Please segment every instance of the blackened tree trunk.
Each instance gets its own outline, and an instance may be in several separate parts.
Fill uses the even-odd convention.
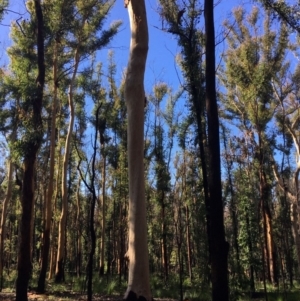
[[[16,282],[16,301],[28,301],[27,292],[28,284],[31,272],[31,237],[30,239],[31,228],[32,210],[34,203],[34,178],[36,157],[42,140],[43,133],[41,115],[43,96],[43,92],[45,77],[44,50],[44,36],[43,29],[44,25],[43,16],[40,0],[34,0],[35,8],[37,43],[38,75],[36,83],[37,83],[36,89],[31,99],[32,111],[33,109],[32,124],[36,135],[29,140],[26,146],[24,161],[24,171],[22,185],[22,189],[21,204],[22,208],[20,230],[20,241],[18,251],[18,261],[17,270],[18,274]]]
[[[228,273],[227,269],[228,261],[228,244],[225,239],[225,234],[223,212],[221,177],[220,148],[218,111],[216,95],[215,72],[215,44],[214,21],[214,12],[213,14],[214,5],[213,0],[205,0],[204,8],[205,22],[205,31],[206,63],[205,75],[206,79],[206,104],[208,128],[208,158],[209,190],[209,207],[207,208],[210,224],[208,235],[209,235],[209,249],[211,261],[212,293],[212,301],[229,301]]]

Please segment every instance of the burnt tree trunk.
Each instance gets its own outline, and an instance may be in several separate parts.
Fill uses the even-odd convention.
[[[206,105],[208,128],[208,175],[209,207],[207,207],[210,225],[209,226],[209,248],[211,263],[212,291],[212,301],[229,301],[228,273],[227,267],[228,265],[228,252],[229,246],[225,239],[225,235],[223,209],[221,179],[220,146],[218,109],[216,96],[215,73],[215,44],[214,21],[214,5],[213,0],[205,0],[204,8],[205,24],[205,37],[206,59],[205,75],[206,81]]]
[[[38,72],[36,89],[31,99],[32,110],[33,110],[32,122],[36,135],[32,140],[28,142],[23,164],[24,171],[22,185],[22,189],[21,204],[22,208],[20,230],[20,241],[18,251],[18,259],[17,270],[18,274],[16,282],[16,301],[28,301],[27,290],[32,267],[31,260],[31,237],[30,239],[31,230],[32,210],[34,203],[34,180],[35,166],[37,154],[42,141],[43,133],[41,115],[43,97],[43,93],[45,77],[44,50],[44,28],[43,14],[40,1],[38,0],[34,0],[35,8],[37,43],[37,48]]]

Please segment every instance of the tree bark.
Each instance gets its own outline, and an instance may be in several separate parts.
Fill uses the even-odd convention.
[[[77,209],[76,216],[76,243],[77,247],[76,252],[76,269],[77,277],[80,277],[81,275],[81,269],[82,253],[81,248],[82,250],[81,243],[81,234],[80,215],[81,211],[80,210],[80,189],[81,179],[79,178],[77,187],[76,196],[76,205]]]
[[[5,228],[5,226],[7,211],[8,204],[11,198],[12,192],[13,169],[13,164],[11,160],[12,159],[9,159],[8,166],[8,181],[5,199],[4,199],[2,207],[1,221],[0,228],[0,279],[0,291],[2,290],[3,282],[3,265],[4,259],[3,261],[4,249]]]
[[[144,167],[144,104],[145,100],[144,83],[144,79],[145,67],[148,49],[148,29],[145,2],[142,0],[131,0],[128,5],[128,10],[131,29],[131,36],[130,53],[125,82],[125,98],[127,106],[128,118],[128,158],[129,180],[129,242],[127,254],[129,261],[129,267],[128,286],[123,300],[152,300],[149,279],[149,266],[148,257],[147,234],[145,192]]]
[[[105,237],[106,217],[106,212],[105,208],[106,204],[105,197],[106,199],[106,162],[105,147],[105,143],[103,142],[101,149],[103,165],[102,168],[102,202],[102,216],[101,235],[101,243],[100,264],[99,275],[102,276],[104,275],[104,268],[105,248]]]
[[[59,224],[58,248],[56,261],[55,282],[60,284],[64,279],[64,265],[65,243],[65,236],[66,227],[68,204],[68,195],[67,182],[68,166],[71,149],[71,144],[75,115],[73,99],[73,90],[79,63],[79,56],[78,49],[76,49],[74,59],[74,68],[70,85],[69,86],[69,93],[68,93],[70,116],[69,126],[65,144],[65,151],[63,160],[62,181],[62,209]]]
[[[61,146],[59,146],[59,148],[57,152],[58,156],[57,160],[57,164],[55,180],[55,190],[54,197],[53,212],[56,212],[57,202],[59,194],[60,179],[61,165]],[[55,274],[56,258],[57,249],[56,244],[52,243],[50,253],[50,264],[49,269],[48,280],[52,279],[54,274]],[[53,240],[56,236],[57,222],[53,220],[51,228],[51,233]],[[58,138],[57,137],[58,141],[60,140],[59,136]]]
[[[259,149],[259,174],[260,196],[260,206],[262,215],[263,227],[264,241],[265,255],[267,271],[268,280],[274,285],[278,285],[277,266],[276,253],[273,235],[272,217],[270,208],[269,204],[270,192],[270,188],[268,184],[264,167],[265,161],[264,163],[263,141],[262,134],[258,129]]]
[[[209,201],[208,216],[210,217],[209,242],[209,250],[211,258],[212,294],[212,301],[229,301],[228,270],[227,272],[228,261],[228,254],[229,246],[225,239],[225,235],[223,209],[221,179],[220,146],[218,109],[216,96],[215,75],[215,44],[214,21],[214,5],[213,0],[205,0],[204,8],[205,24],[205,37],[206,59],[205,75],[206,81],[206,106],[208,126],[208,148],[209,192]]]
[[[55,163],[55,146],[56,142],[55,138],[56,122],[57,100],[57,43],[56,43],[54,52],[53,67],[53,80],[54,86],[53,97],[51,126],[50,147],[50,156],[49,177],[48,186],[45,203],[45,216],[44,223],[42,252],[41,265],[40,275],[39,275],[37,291],[41,293],[45,292],[45,282],[48,265],[48,261],[50,246],[51,223],[52,215],[52,202],[54,181]]]
[[[192,260],[191,243],[190,226],[190,221],[189,223],[190,218],[189,213],[189,206],[187,205],[185,205],[186,213],[186,231],[187,255],[187,263],[189,274],[190,281],[192,282],[193,277],[192,268]]]
[[[298,264],[298,273],[300,273],[300,237],[298,228],[299,222],[299,184],[300,162],[300,144],[298,141],[294,126],[298,123],[294,122],[292,126],[288,128],[291,135],[293,139],[294,145],[296,149],[296,156],[297,160],[296,165],[296,169],[294,172],[294,194],[288,184],[287,186],[283,181],[282,177],[280,177],[274,158],[272,159],[273,163],[272,166],[274,175],[281,190],[288,198],[290,202],[291,229],[295,244],[297,256]]]
[[[22,183],[22,189],[21,204],[22,208],[20,228],[20,241],[18,251],[18,259],[17,270],[18,274],[16,282],[16,301],[28,301],[27,290],[32,267],[31,262],[31,247],[30,242],[32,211],[34,200],[34,178],[36,158],[42,139],[43,132],[42,125],[41,115],[45,77],[44,50],[44,23],[42,10],[40,0],[34,0],[35,8],[37,43],[37,60],[38,68],[37,85],[35,93],[32,97],[31,103],[33,110],[33,125],[38,137],[28,143],[23,165],[24,171]]]

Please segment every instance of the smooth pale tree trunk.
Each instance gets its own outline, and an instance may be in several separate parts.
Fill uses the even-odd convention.
[[[131,31],[130,55],[127,70],[125,82],[125,98],[127,106],[128,120],[128,158],[129,180],[129,211],[128,215],[129,221],[129,239],[127,255],[129,262],[129,267],[128,286],[123,300],[152,300],[149,279],[149,268],[147,238],[146,210],[145,197],[144,162],[144,105],[145,101],[144,80],[145,67],[148,49],[148,28],[145,4],[144,0],[131,0],[128,5],[128,9]]]
[[[6,194],[5,198],[2,205],[1,223],[0,226],[0,274],[1,280],[0,287],[0,291],[2,290],[3,280],[3,263],[4,247],[5,229],[5,225],[7,212],[8,204],[11,198],[12,192],[13,169],[13,164],[11,160],[9,160],[8,165],[8,180]]]
[[[205,0],[204,5],[205,27],[205,41],[206,57],[205,61],[206,99],[207,123],[208,127],[207,131],[208,135],[208,152],[209,196],[208,200],[209,204],[207,208],[210,223],[208,231],[209,249],[211,260],[212,296],[212,301],[229,301],[228,270],[228,256],[229,246],[225,239],[222,192],[221,181],[220,147],[219,128],[219,122],[217,101],[216,97],[215,52],[214,12],[214,0]]]
[[[18,249],[17,280],[16,281],[16,301],[28,301],[27,292],[32,267],[31,260],[31,224],[32,214],[32,210],[34,203],[34,179],[36,158],[42,139],[43,132],[41,115],[43,98],[43,93],[45,78],[44,49],[44,21],[40,0],[34,0],[35,8],[37,43],[37,60],[38,72],[36,90],[32,98],[33,115],[32,120],[34,128],[37,134],[37,138],[29,142],[27,146],[30,150],[24,157],[23,168],[24,172],[23,175],[22,186],[21,205],[22,209],[20,227],[20,237]]]
[[[54,183],[55,161],[55,145],[56,143],[55,138],[56,122],[57,100],[57,45],[55,45],[54,57],[53,62],[53,78],[54,86],[53,97],[51,123],[50,149],[50,159],[49,174],[48,187],[45,202],[45,216],[44,220],[43,241],[42,253],[41,264],[41,268],[38,282],[38,286],[37,291],[43,293],[45,290],[45,282],[48,265],[48,261],[50,246],[51,221],[52,217],[52,202]]]
[[[53,199],[54,199],[53,212],[56,212],[57,202],[59,191],[60,180],[61,162],[61,146],[60,146],[58,151],[57,152],[57,164],[55,180],[55,191]],[[55,274],[56,256],[57,249],[56,244],[52,243],[50,247],[50,264],[49,269],[48,280],[52,279],[54,274]],[[54,219],[52,222],[51,231],[52,241],[53,239],[53,242],[56,235],[57,223]],[[58,141],[60,140],[59,136],[58,138],[57,137]]]
[[[299,223],[299,184],[300,162],[300,142],[297,134],[296,134],[299,117],[293,122],[292,126],[288,126],[289,131],[292,136],[295,148],[296,148],[296,169],[294,173],[294,177],[295,197],[290,198],[291,200],[291,211],[292,229],[293,237],[295,242],[298,262],[298,271],[300,274],[300,246]],[[285,187],[282,188],[286,189]]]
[[[70,119],[69,124],[68,131],[65,144],[65,149],[63,161],[62,178],[62,209],[59,224],[58,243],[58,247],[56,263],[55,278],[55,282],[59,283],[64,280],[64,268],[65,242],[66,234],[65,236],[67,216],[68,204],[68,189],[67,184],[68,166],[71,148],[71,144],[75,114],[73,96],[74,85],[78,68],[79,62],[79,56],[78,49],[76,49],[74,59],[74,68],[70,85],[69,84],[68,102],[69,100]]]

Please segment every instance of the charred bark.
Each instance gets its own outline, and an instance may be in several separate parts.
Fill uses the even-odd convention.
[[[22,183],[22,189],[21,204],[22,208],[20,230],[20,241],[18,249],[18,261],[17,270],[18,274],[16,282],[16,301],[28,301],[27,293],[28,285],[32,268],[31,259],[31,233],[32,215],[34,203],[34,182],[35,166],[37,154],[42,141],[43,134],[41,114],[45,76],[44,51],[44,23],[42,10],[40,0],[34,0],[35,8],[36,25],[37,43],[37,61],[38,69],[37,84],[35,93],[31,99],[31,104],[33,111],[32,123],[37,134],[34,140],[28,142],[23,165],[24,171]]]
[[[218,109],[216,96],[215,75],[215,44],[214,21],[214,7],[213,0],[205,0],[204,8],[205,24],[205,37],[206,59],[205,73],[206,83],[206,105],[208,128],[208,158],[209,176],[208,180],[209,202],[207,209],[210,223],[209,228],[209,249],[211,261],[212,291],[212,301],[229,301],[228,270],[228,256],[229,246],[225,239],[225,235],[223,209],[221,179],[220,146]]]

